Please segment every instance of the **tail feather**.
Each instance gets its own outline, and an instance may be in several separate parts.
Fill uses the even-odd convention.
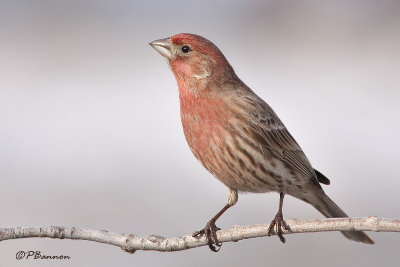
[[[328,218],[335,218],[350,217],[337,205],[321,190],[321,194],[318,195],[318,201],[314,200],[309,202],[319,211]],[[367,236],[364,232],[360,231],[343,231],[342,234],[347,238],[351,240],[368,244],[374,244],[374,241]]]

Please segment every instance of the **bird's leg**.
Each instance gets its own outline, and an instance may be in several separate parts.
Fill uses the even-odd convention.
[[[205,228],[199,231],[197,231],[191,236],[196,237],[204,235],[205,235],[208,245],[211,250],[215,252],[218,252],[220,247],[221,247],[222,243],[218,241],[216,233],[216,231],[221,230],[215,224],[216,220],[229,208],[232,206],[228,204],[226,204],[223,209],[222,209],[206,224]]]
[[[228,203],[206,224],[205,228],[199,231],[197,231],[191,236],[196,237],[198,237],[204,235],[205,235],[209,248],[214,252],[218,252],[220,248],[222,245],[222,243],[218,241],[216,231],[220,230],[221,229],[217,227],[215,223],[222,214],[228,209],[234,205],[235,205],[238,199],[237,191],[232,189],[230,189],[230,194],[228,199]]]
[[[282,191],[280,194],[280,198],[279,209],[274,219],[272,220],[268,230],[268,236],[272,236],[271,235],[276,225],[276,233],[281,241],[281,242],[285,243],[286,240],[285,239],[282,234],[282,229],[286,230],[290,230],[289,228],[283,219],[283,214],[282,210],[283,204],[284,195],[285,195]]]

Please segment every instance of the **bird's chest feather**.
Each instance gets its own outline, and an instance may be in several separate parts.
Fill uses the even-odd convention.
[[[225,145],[225,138],[228,125],[228,111],[224,102],[219,97],[205,97],[180,94],[181,110],[181,119],[186,139],[191,149],[197,158],[204,164],[207,158],[214,158],[213,154],[218,153],[218,150]]]

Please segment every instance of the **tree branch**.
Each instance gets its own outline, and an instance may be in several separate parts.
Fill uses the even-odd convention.
[[[146,238],[130,234],[124,234],[114,233],[103,230],[82,229],[74,227],[51,226],[45,227],[35,227],[0,228],[0,241],[23,238],[43,237],[63,239],[73,239],[93,241],[117,246],[128,252],[132,253],[138,250],[173,251],[184,250],[207,245],[205,237],[197,238],[191,236],[191,234],[185,236],[172,238],[166,238],[156,235],[151,235]],[[294,219],[290,219],[286,221],[291,230],[290,231],[284,230],[284,234],[332,231],[351,231],[355,230],[366,231],[400,232],[400,219],[386,219],[375,217],[368,217],[366,218],[337,218],[320,220],[300,221]],[[235,226],[229,229],[217,231],[217,235],[220,242],[235,242],[240,240],[266,236],[269,224],[261,224],[263,225],[243,226]]]

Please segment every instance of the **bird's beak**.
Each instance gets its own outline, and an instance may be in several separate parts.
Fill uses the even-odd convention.
[[[149,43],[153,48],[163,56],[169,59],[172,59],[172,51],[173,45],[171,42],[170,38],[164,38],[166,39],[161,39],[153,41],[154,42]]]

